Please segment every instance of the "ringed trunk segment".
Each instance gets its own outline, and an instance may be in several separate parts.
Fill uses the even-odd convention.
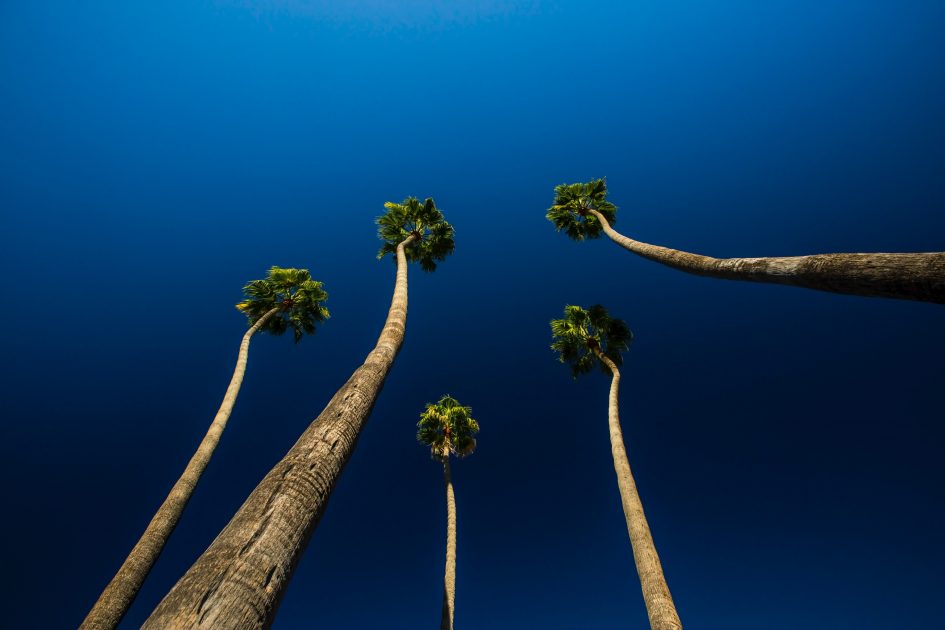
[[[271,627],[278,606],[296,566],[323,514],[335,484],[356,446],[358,436],[368,417],[403,341],[407,311],[407,263],[404,250],[415,238],[409,237],[397,246],[397,270],[394,294],[386,321],[375,347],[288,452],[260,482],[224,529],[157,606],[142,628],[153,630],[160,628],[225,628],[229,630],[262,629]]]
[[[911,253],[841,253],[786,257],[736,258],[720,259],[636,241],[615,231],[601,213],[596,210],[589,210],[600,222],[606,235],[617,244],[638,255],[688,273],[716,278],[781,284],[838,293],[923,301],[945,304],[945,252]]]
[[[612,376],[609,398],[609,425],[613,459],[622,503],[636,567],[639,577],[650,625],[653,630],[681,630],[682,626],[666,581],[631,470],[623,441],[619,418],[618,398],[620,375],[616,365],[597,348],[594,353],[611,370]]]
[[[176,526],[199,480],[207,466],[218,444],[233,409],[244,377],[248,359],[248,352],[251,339],[280,308],[276,307],[267,312],[243,335],[234,372],[219,409],[206,434],[178,480],[115,575],[104,590],[81,625],[79,630],[110,630],[116,628],[128,610]]]
[[[446,488],[447,510],[447,539],[443,602],[441,620],[441,630],[453,630],[455,599],[456,557],[456,507],[454,490],[451,477],[451,471],[448,456],[444,460],[444,475]]]

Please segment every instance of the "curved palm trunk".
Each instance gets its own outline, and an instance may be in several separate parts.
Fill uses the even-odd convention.
[[[631,471],[623,441],[619,418],[618,397],[620,374],[615,364],[595,348],[595,354],[610,369],[612,376],[609,399],[609,427],[613,458],[618,484],[637,571],[639,576],[651,628],[655,630],[681,630],[682,626],[666,581]]]
[[[235,369],[221,405],[209,429],[183,472],[114,577],[106,587],[80,627],[84,630],[103,630],[116,628],[133,601],[176,526],[196,486],[215,450],[233,409],[245,374],[251,337],[279,310],[275,307],[261,317],[243,336]]]
[[[283,458],[261,481],[224,529],[158,605],[143,627],[153,630],[157,628],[224,628],[228,630],[267,628],[272,624],[276,610],[305,546],[323,514],[335,484],[355,448],[358,436],[366,421],[403,341],[407,311],[407,264],[404,250],[416,237],[411,236],[397,246],[397,273],[393,299],[385,324],[375,347]]]
[[[447,539],[443,602],[441,621],[441,630],[453,630],[455,595],[456,557],[456,506],[448,455],[444,462],[444,475],[446,487],[447,509]]]
[[[628,250],[643,257],[689,273],[717,278],[781,284],[839,293],[945,303],[945,252],[919,253],[842,253],[787,257],[741,258],[720,259],[649,244],[631,239],[613,230],[604,216],[595,210],[589,210],[601,223],[604,231],[614,242]]]

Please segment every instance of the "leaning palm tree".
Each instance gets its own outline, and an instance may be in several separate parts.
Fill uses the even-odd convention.
[[[788,257],[732,258],[720,259],[636,241],[615,231],[612,227],[616,219],[616,207],[606,199],[607,193],[605,179],[599,179],[587,183],[563,184],[555,187],[555,200],[546,215],[558,230],[579,241],[598,238],[602,232],[617,244],[638,255],[688,273],[718,278],[790,285],[831,292],[945,303],[945,252],[919,253],[838,253]]]
[[[251,338],[260,330],[279,336],[291,327],[296,343],[306,334],[315,334],[315,324],[329,318],[329,312],[321,303],[327,299],[322,283],[312,280],[309,271],[304,269],[281,268],[273,266],[265,279],[252,281],[243,288],[246,299],[235,306],[248,317],[250,327],[242,338],[235,369],[219,410],[194,455],[117,573],[106,587],[82,624],[83,629],[111,629],[117,626],[129,608],[175,527],[216,448],[230,416],[244,378]]]
[[[396,280],[392,302],[383,328],[373,350],[291,448],[255,488],[225,528],[158,605],[143,627],[151,628],[226,628],[232,630],[269,627],[299,558],[323,514],[332,491],[354,448],[403,341],[407,314],[407,261],[416,261],[428,272],[454,250],[453,231],[431,198],[422,203],[410,197],[401,204],[386,203],[387,213],[378,219],[380,237],[385,241],[378,257],[393,253],[396,261]]]
[[[636,566],[651,627],[655,630],[680,630],[682,626],[670,593],[630,468],[623,440],[619,418],[618,395],[620,375],[618,367],[622,362],[621,352],[627,350],[633,337],[632,332],[623,321],[611,318],[604,307],[596,304],[587,310],[569,305],[564,310],[565,318],[550,322],[554,341],[551,348],[559,353],[559,360],[570,365],[573,377],[589,372],[598,364],[604,372],[611,375],[609,402],[609,427],[612,452],[620,494]]]
[[[471,416],[471,408],[460,405],[458,401],[446,394],[436,403],[429,403],[419,418],[417,440],[431,448],[432,457],[442,463],[446,487],[447,509],[447,537],[446,560],[441,621],[441,630],[452,630],[454,617],[456,562],[456,507],[449,460],[450,453],[459,457],[469,456],[475,450],[477,442],[473,436],[479,431],[479,425]]]

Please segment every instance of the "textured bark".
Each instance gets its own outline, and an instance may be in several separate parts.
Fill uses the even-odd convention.
[[[655,630],[681,630],[682,626],[667,584],[630,467],[623,440],[619,418],[618,397],[620,374],[614,362],[595,348],[595,354],[610,369],[612,376],[609,399],[609,426],[613,460],[630,540],[651,628]]]
[[[689,273],[716,278],[782,284],[838,293],[945,303],[945,252],[917,253],[839,253],[788,257],[732,258],[720,259],[649,244],[634,240],[615,231],[597,210],[589,210],[601,223],[604,231],[614,242],[628,250],[643,257]]]
[[[444,475],[446,488],[447,510],[447,539],[443,602],[441,620],[441,630],[453,630],[455,594],[456,558],[456,508],[454,490],[451,477],[451,471],[448,456],[444,460]]]
[[[209,429],[183,472],[114,577],[106,587],[80,627],[84,630],[103,630],[116,628],[133,601],[176,526],[196,486],[215,450],[233,409],[245,374],[251,338],[279,309],[273,308],[261,317],[243,336],[234,372],[220,407]]]
[[[283,458],[262,480],[224,529],[158,605],[143,627],[152,630],[159,628],[223,628],[230,630],[267,628],[271,626],[278,606],[300,557],[325,510],[330,495],[345,465],[354,451],[358,436],[366,421],[403,341],[407,314],[407,265],[404,249],[417,237],[411,236],[397,246],[397,272],[393,300],[383,329],[375,347]]]

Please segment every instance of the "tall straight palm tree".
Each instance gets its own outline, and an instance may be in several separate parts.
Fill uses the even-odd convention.
[[[633,337],[632,332],[623,321],[611,318],[604,307],[596,304],[587,310],[571,305],[565,307],[563,319],[552,320],[551,327],[554,340],[551,348],[559,353],[559,360],[570,365],[573,377],[589,372],[598,364],[604,372],[612,375],[609,399],[609,429],[612,452],[619,490],[636,566],[650,623],[652,630],[680,630],[682,626],[669,590],[643,509],[640,497],[629,465],[619,420],[618,393],[620,377],[618,367],[622,362],[621,352],[627,350]]]
[[[111,629],[117,626],[129,608],[175,527],[218,444],[232,411],[244,377],[251,338],[259,331],[280,335],[291,327],[296,343],[306,334],[315,334],[315,324],[329,318],[329,312],[321,303],[328,299],[322,283],[312,280],[309,271],[304,269],[281,268],[273,266],[265,279],[252,281],[244,287],[245,300],[235,306],[248,317],[250,327],[243,336],[234,372],[220,408],[194,455],[117,573],[106,587],[82,624],[83,629]]]
[[[945,303],[945,252],[917,253],[837,253],[787,257],[733,258],[720,259],[636,241],[615,231],[616,207],[606,199],[607,193],[605,179],[599,179],[587,183],[563,184],[555,187],[555,199],[546,216],[558,229],[577,241],[598,238],[602,232],[620,246],[640,256],[688,273],[717,278],[790,285],[839,293]]]
[[[420,442],[430,447],[433,458],[442,463],[446,487],[447,509],[447,540],[443,598],[441,620],[441,630],[452,630],[454,619],[456,563],[456,506],[449,459],[450,454],[460,457],[468,456],[475,450],[477,443],[473,436],[479,431],[479,424],[471,417],[471,408],[460,405],[456,399],[445,394],[437,403],[429,403],[419,419],[417,438]]]
[[[384,326],[373,350],[291,448],[257,486],[224,529],[159,604],[143,627],[152,628],[225,628],[231,630],[269,627],[299,558],[323,514],[332,491],[354,448],[403,341],[407,314],[407,260],[417,261],[428,272],[454,250],[453,231],[431,198],[422,203],[410,197],[401,204],[386,203],[387,213],[378,219],[379,234],[384,243],[379,256],[394,253],[397,271],[393,298]]]

